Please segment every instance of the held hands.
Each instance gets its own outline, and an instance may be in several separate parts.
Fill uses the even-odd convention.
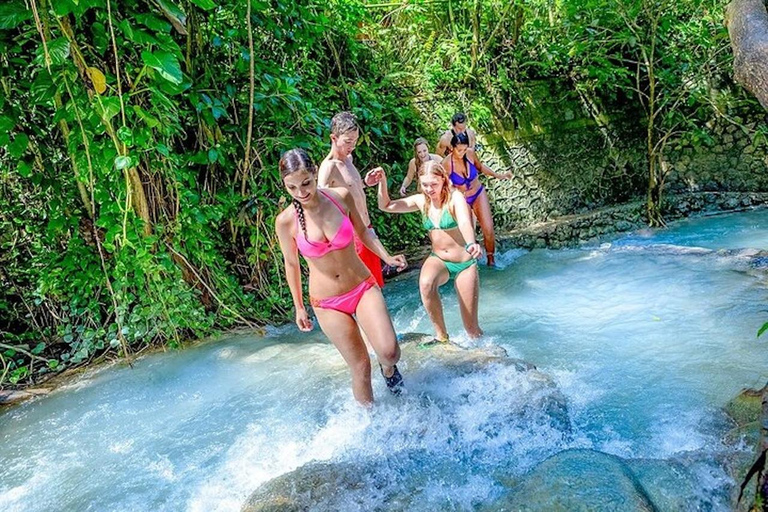
[[[301,308],[296,310],[296,324],[299,329],[304,332],[310,332],[313,328],[313,323],[308,314],[305,308]]]
[[[400,196],[403,197],[407,194],[407,191],[405,186],[401,186],[399,190]]]
[[[401,255],[392,256],[386,263],[391,266],[396,268],[399,273],[407,267],[407,262],[405,256],[401,254]]]
[[[465,249],[472,257],[477,259],[481,257],[483,252],[481,246],[476,242],[472,243],[465,244]]]
[[[365,184],[368,186],[373,186],[377,184],[387,177],[382,167],[376,167],[367,173],[364,179]]]

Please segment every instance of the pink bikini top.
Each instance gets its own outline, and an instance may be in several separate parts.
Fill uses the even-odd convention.
[[[354,234],[354,229],[352,223],[343,207],[332,197],[328,194],[318,189],[326,197],[332,201],[339,209],[342,213],[344,217],[343,221],[335,235],[330,241],[314,242],[307,239],[303,232],[299,224],[298,213],[296,216],[297,229],[296,242],[299,252],[306,258],[318,258],[324,256],[329,252],[342,249],[346,247],[352,242]]]

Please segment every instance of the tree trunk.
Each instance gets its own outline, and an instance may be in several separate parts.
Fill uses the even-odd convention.
[[[743,86],[756,97],[764,109],[768,110],[768,13],[763,0],[732,0],[726,7],[725,19],[734,55],[734,80]],[[760,445],[761,451],[768,450],[768,384],[763,389]],[[761,471],[757,484],[757,495],[761,502],[763,511],[768,510],[768,475]]]
[[[743,86],[756,97],[764,108],[768,111],[768,12],[762,0],[732,0],[726,7],[725,19],[728,29],[734,56],[734,80]]]
[[[651,162],[649,171],[650,171],[646,210],[649,226],[654,227],[663,227],[666,225],[663,218],[661,204],[661,198],[663,186],[656,173],[656,165]]]

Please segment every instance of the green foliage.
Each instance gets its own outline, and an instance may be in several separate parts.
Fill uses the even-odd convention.
[[[323,7],[307,2],[252,0],[252,56],[243,1],[142,2],[135,0],[65,0],[38,4],[43,38],[22,1],[0,5],[0,47],[6,56],[0,75],[0,185],[0,335],[0,385],[29,383],[45,373],[81,364],[114,351],[124,356],[158,343],[178,344],[236,324],[275,321],[291,304],[277,255],[273,226],[283,193],[276,166],[280,153],[294,146],[307,147],[318,162],[328,149],[328,121],[335,111],[350,109],[360,116],[364,130],[357,158],[363,168],[382,163],[396,165],[409,156],[411,137],[422,127],[403,90],[380,75],[371,48],[356,38],[365,9],[357,2],[337,2]],[[409,219],[377,220],[379,232],[402,246],[420,242],[422,234]],[[244,161],[251,104],[254,116],[249,163]],[[253,99],[249,94],[251,77],[255,83]]]
[[[291,301],[283,280],[273,228],[275,214],[286,205],[276,165],[283,150],[304,146],[317,162],[327,153],[330,117],[339,110],[355,111],[364,127],[355,159],[362,171],[384,163],[395,189],[412,154],[411,142],[420,135],[433,142],[456,110],[467,111],[476,130],[493,132],[499,119],[513,119],[516,127],[536,132],[546,120],[544,111],[537,111],[537,84],[553,80],[579,100],[605,133],[609,150],[616,153],[609,112],[633,112],[648,128],[649,185],[663,187],[665,148],[682,143],[708,144],[711,117],[737,122],[739,112],[754,105],[729,81],[727,40],[722,23],[722,6],[712,0],[649,1],[553,0],[475,0],[471,2],[405,2],[250,0],[251,18],[246,17],[249,0],[64,0],[35,2],[39,25],[24,1],[12,0],[0,4],[0,333],[0,383],[26,384],[39,376],[113,353],[126,355],[156,344],[173,344],[235,325],[285,318]],[[372,216],[374,226],[392,251],[424,242],[417,216]]]

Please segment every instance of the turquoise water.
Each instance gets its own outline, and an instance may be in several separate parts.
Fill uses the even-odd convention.
[[[453,290],[443,288],[446,316],[455,342],[466,347],[499,345],[551,377],[566,397],[573,429],[567,435],[548,424],[545,411],[525,407],[536,401],[528,377],[501,365],[467,375],[444,376],[401,362],[408,389],[399,400],[387,395],[380,378],[373,385],[379,403],[373,411],[363,411],[352,402],[348,372],[340,356],[318,331],[302,336],[292,325],[270,330],[266,337],[239,334],[179,352],[155,354],[137,361],[133,369],[120,366],[96,370],[46,397],[0,414],[0,510],[238,510],[249,494],[264,482],[315,461],[366,463],[387,459],[398,477],[338,496],[333,510],[372,509],[387,493],[410,493],[419,497],[408,506],[414,510],[470,510],[503,494],[503,480],[520,477],[547,457],[567,448],[591,448],[627,458],[681,459],[692,456],[704,463],[699,481],[702,501],[692,507],[728,511],[727,493],[733,484],[717,462],[725,449],[721,439],[727,426],[719,409],[745,386],[761,387],[768,378],[768,338],[756,339],[756,331],[767,318],[765,281],[744,256],[719,250],[768,247],[768,210],[687,220],[661,232],[643,231],[578,249],[502,252],[499,269],[481,268],[480,320],[487,336],[476,342],[463,337]],[[419,300],[415,272],[387,284],[386,295],[398,332],[431,332]]]

